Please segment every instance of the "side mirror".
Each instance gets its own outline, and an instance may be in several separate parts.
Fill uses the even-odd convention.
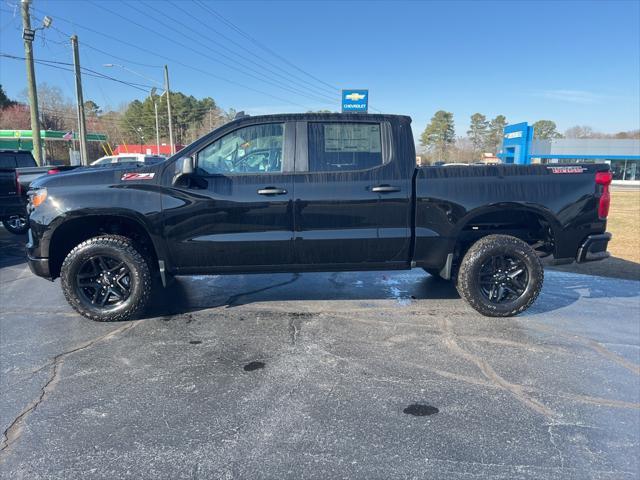
[[[194,160],[192,156],[188,156],[181,159],[176,162],[175,167],[175,172],[172,183],[175,186],[181,186],[185,187],[190,184],[190,180],[195,170],[194,165]]]
[[[182,169],[181,174],[184,175],[189,175],[193,174],[195,169],[194,166],[194,160],[192,156],[188,156],[190,157],[185,157],[182,161]]]

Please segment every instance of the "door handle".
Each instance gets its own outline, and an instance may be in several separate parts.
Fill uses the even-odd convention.
[[[265,187],[267,188],[259,189],[257,192],[258,194],[263,195],[280,195],[287,194],[287,190],[285,189],[278,188],[274,187]]]
[[[399,192],[401,189],[398,187],[393,186],[389,185],[377,185],[379,186],[372,187],[371,190],[373,192],[380,193],[384,193]]]

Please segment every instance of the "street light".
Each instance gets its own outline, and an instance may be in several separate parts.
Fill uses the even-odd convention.
[[[167,96],[167,107],[169,119],[168,120],[170,144],[170,151],[172,155],[174,153],[172,121],[171,116],[171,108],[168,81],[168,71],[165,65],[165,83],[164,85],[160,82],[128,68],[120,64],[107,63],[109,64],[103,64],[104,67],[118,67],[130,73],[152,82],[164,88],[164,90],[158,97],[162,97],[166,92]],[[158,112],[155,96],[157,90],[155,86],[151,90],[150,95],[154,102],[155,119],[156,129],[156,134],[157,154],[160,155],[159,127]]]

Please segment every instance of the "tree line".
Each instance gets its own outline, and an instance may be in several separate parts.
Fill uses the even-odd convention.
[[[135,100],[124,104],[117,108],[102,108],[93,100],[84,101],[87,131],[106,134],[111,148],[119,144],[156,144],[156,120],[154,102],[157,106],[160,143],[169,144],[169,137],[166,95],[159,96],[154,92],[143,100]],[[218,106],[213,98],[209,97],[199,99],[181,92],[171,92],[172,117],[175,143],[185,145],[223,124],[233,120],[236,114],[234,109],[224,110]],[[77,131],[77,115],[75,103],[58,87],[41,82],[38,86],[38,98],[41,129],[52,130]],[[0,129],[31,129],[28,103],[8,98],[0,84]],[[63,142],[45,142],[47,157],[62,160],[68,160],[68,146]],[[104,155],[108,148],[90,141],[88,145],[90,159],[94,159]],[[25,90],[20,96],[26,100],[27,95]]]
[[[465,136],[456,136],[453,113],[439,109],[433,116],[420,136],[419,143],[424,150],[420,157],[427,163],[440,161],[468,163],[481,160],[484,153],[496,154],[500,148],[507,120],[503,114],[490,119],[478,112],[470,116],[470,125]],[[167,107],[165,96],[158,96],[153,92],[143,100],[135,100],[124,104],[117,108],[102,108],[92,100],[85,101],[87,128],[89,132],[105,133],[113,147],[118,144],[156,144],[155,113],[155,104],[158,110],[160,142],[169,144]],[[199,99],[181,92],[171,92],[172,115],[175,143],[185,145],[223,124],[233,120],[236,114],[234,109],[222,110],[211,96]],[[43,83],[38,86],[41,129],[77,131],[77,117],[75,103],[64,95],[60,88]],[[533,124],[535,138],[541,139],[566,138],[640,138],[640,130],[607,134],[601,133],[588,126],[574,126],[560,134],[554,121],[541,119]],[[29,107],[26,103],[9,98],[0,85],[0,129],[30,129]],[[62,160],[68,159],[68,146],[63,142],[45,142],[47,157]],[[105,154],[105,148],[89,141],[89,156],[93,159]],[[21,96],[27,99],[26,90]]]
[[[456,136],[454,118],[453,113],[439,109],[433,116],[420,136],[420,145],[425,150],[421,155],[423,162],[432,163],[440,161],[470,163],[482,160],[484,152],[495,155],[499,150],[504,134],[504,129],[508,124],[506,117],[498,114],[493,120],[480,113],[474,113],[470,118],[470,126],[465,136]],[[551,120],[538,120],[533,125],[535,139],[580,138],[615,138],[620,139],[631,138],[640,139],[640,130],[626,131],[610,134],[601,133],[588,126],[575,126],[568,129],[562,134],[558,132],[556,123]]]

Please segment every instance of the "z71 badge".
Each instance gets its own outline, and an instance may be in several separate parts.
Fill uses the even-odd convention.
[[[124,181],[148,180],[150,180],[154,178],[155,173],[151,172],[153,173],[126,173],[122,175],[121,180]]]
[[[547,166],[547,169],[551,170],[551,173],[556,174],[573,174],[582,173],[588,169],[581,166]]]

